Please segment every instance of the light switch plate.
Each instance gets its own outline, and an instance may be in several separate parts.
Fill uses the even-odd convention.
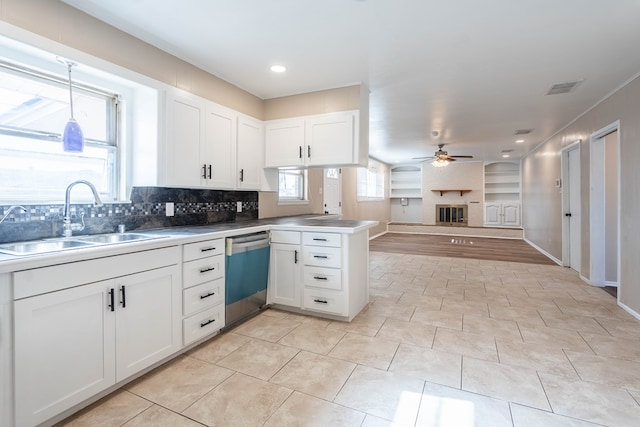
[[[166,216],[171,217],[175,215],[175,211],[174,202],[167,202],[166,205]]]

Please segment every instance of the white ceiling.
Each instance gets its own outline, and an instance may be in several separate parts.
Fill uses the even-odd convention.
[[[432,155],[441,141],[451,155],[470,154],[481,160],[499,160],[502,150],[513,150],[511,158],[519,158],[640,72],[640,0],[219,0],[62,0],[75,7],[265,99],[363,83],[370,89],[370,155],[389,163],[410,161],[411,157]],[[553,83],[583,80],[570,94],[544,96]],[[514,130],[534,129],[523,144],[515,144]],[[268,69],[274,63],[285,65],[288,72],[278,75]],[[435,129],[441,134],[437,139],[430,134]]]

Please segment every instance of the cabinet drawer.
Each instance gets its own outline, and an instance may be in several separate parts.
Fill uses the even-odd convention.
[[[208,282],[183,290],[183,315],[187,316],[214,305],[224,302],[224,290],[225,285],[223,277],[215,280]]]
[[[305,265],[318,266],[324,267],[339,268],[341,267],[341,248],[308,246],[303,246],[303,257]]]
[[[339,315],[346,315],[344,308],[346,304],[344,292],[338,291],[308,288],[305,287],[303,293],[303,308],[309,310]]]
[[[216,332],[224,327],[224,313],[225,307],[221,304],[202,312],[198,313],[183,320],[183,335],[184,345],[187,345],[199,339]]]
[[[183,287],[186,288],[202,283],[223,277],[224,277],[224,255],[217,255],[215,256],[183,263]]]
[[[225,239],[216,239],[214,240],[209,240],[201,242],[192,243],[183,245],[183,261],[190,261],[215,255],[224,254],[225,244]]]
[[[307,286],[317,287],[326,289],[341,290],[342,288],[342,272],[340,269],[321,267],[317,267],[305,266],[303,275],[304,285]]]
[[[325,233],[303,232],[302,238],[304,245],[325,246],[332,247],[341,247],[341,234],[337,233]]]
[[[274,230],[270,232],[270,239],[272,243],[298,244],[302,243],[301,242],[301,233],[297,231],[286,231]]]

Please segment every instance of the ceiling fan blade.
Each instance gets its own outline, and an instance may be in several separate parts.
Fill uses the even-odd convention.
[[[467,155],[463,155],[459,156],[448,156],[451,158],[473,158],[473,156]]]
[[[433,159],[434,159],[434,156],[427,156],[425,157],[414,157],[411,159],[416,160]]]

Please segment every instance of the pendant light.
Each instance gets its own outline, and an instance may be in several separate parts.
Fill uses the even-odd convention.
[[[67,65],[68,70],[69,82],[70,112],[71,116],[65,127],[62,138],[63,146],[63,150],[69,152],[82,152],[84,147],[84,136],[82,130],[74,117],[73,110],[73,96],[72,89],[71,70],[73,66],[77,65],[76,63],[58,58],[59,61]]]

